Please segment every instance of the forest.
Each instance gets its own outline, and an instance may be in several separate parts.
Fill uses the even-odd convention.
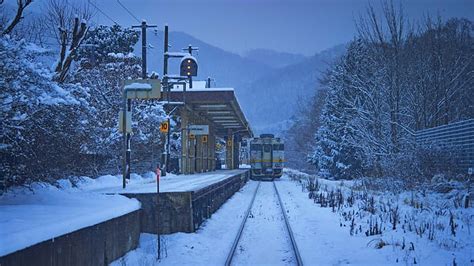
[[[17,15],[25,17],[20,20],[0,18],[0,54],[1,124],[1,166],[4,184],[0,184],[5,188],[40,180],[53,182],[58,178],[73,175],[90,175],[95,176],[103,172],[119,172],[121,149],[121,135],[118,131],[118,115],[122,100],[121,80],[141,77],[141,57],[131,53],[140,36],[139,32],[119,25],[107,26],[92,26],[88,21],[95,13],[89,6],[73,2],[55,0],[49,1],[43,16],[26,15],[32,0],[18,1]],[[156,125],[166,119],[162,103],[142,101],[134,101],[133,126],[136,130],[132,139],[135,161],[152,158],[153,154],[160,154],[162,146],[162,135]],[[53,42],[59,50],[43,48],[47,42]],[[7,12],[1,14],[6,16]]]
[[[339,60],[329,66],[313,96],[296,114],[290,128],[286,133],[289,161],[292,167],[319,173],[320,176],[337,179],[351,179],[361,177],[378,177],[389,176],[409,181],[421,181],[437,174],[454,175],[449,167],[440,168],[448,161],[454,169],[456,163],[449,150],[439,145],[424,147],[416,144],[415,137],[417,131],[468,119],[474,117],[474,24],[470,20],[459,18],[444,20],[440,17],[426,16],[423,21],[415,23],[407,19],[401,6],[395,6],[393,2],[383,2],[383,16],[378,15],[370,4],[365,15],[361,16],[357,23],[358,34],[347,46],[347,51]]]

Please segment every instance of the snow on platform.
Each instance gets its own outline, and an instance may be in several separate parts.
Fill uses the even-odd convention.
[[[31,188],[15,188],[0,196],[0,257],[56,237],[124,215],[139,209],[141,204],[136,200],[117,195],[105,195],[87,192],[77,188],[73,188],[70,182],[66,180],[59,180],[60,187],[39,183],[33,184]]]
[[[169,174],[165,177],[160,177],[160,192],[184,192],[197,191],[208,186],[221,181],[246,172],[249,169],[238,169],[234,170],[219,170],[211,172],[202,173],[187,175],[179,175]],[[135,175],[132,176],[131,180],[125,189],[122,188],[122,176],[103,176],[89,183],[90,184],[84,183],[79,186],[83,189],[91,192],[108,193],[156,193],[157,189],[156,179],[153,173],[150,173],[142,177]]]
[[[0,196],[0,257],[5,255],[53,238],[127,214],[140,208],[140,202],[135,199],[130,199],[120,195],[109,195],[119,193],[156,193],[156,176],[151,172],[142,176],[134,174],[126,189],[122,189],[122,180],[120,175],[107,175],[94,179],[87,177],[81,177],[74,180],[74,187],[69,180],[59,180],[59,187],[43,183],[35,183],[30,188],[15,188]],[[189,175],[176,175],[170,174],[160,179],[160,192],[174,192],[195,191],[247,171],[243,169],[225,170]]]

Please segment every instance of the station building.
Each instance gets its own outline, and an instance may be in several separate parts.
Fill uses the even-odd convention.
[[[179,172],[183,174],[191,174],[212,171],[219,167],[216,164],[216,150],[219,140],[225,141],[225,169],[237,169],[239,166],[239,156],[241,143],[242,139],[254,137],[249,123],[241,109],[233,88],[211,88],[208,81],[193,81],[192,88],[189,88],[189,84],[184,85],[176,85],[171,89],[169,97],[164,91],[161,99],[166,100],[169,98],[170,103],[179,106],[179,111],[181,134],[181,152],[179,160]],[[202,129],[202,133],[198,132]]]

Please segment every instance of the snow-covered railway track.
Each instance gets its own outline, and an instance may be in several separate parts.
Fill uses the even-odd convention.
[[[273,265],[277,264],[294,265],[303,265],[303,263],[290,225],[275,182],[259,182],[255,190],[249,205],[227,257],[225,265],[238,264],[266,264]],[[248,220],[252,220],[252,222],[247,223]]]

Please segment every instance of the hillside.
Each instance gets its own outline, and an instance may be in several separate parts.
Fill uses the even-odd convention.
[[[312,96],[319,83],[318,79],[327,67],[329,63],[339,57],[345,51],[345,45],[339,45],[315,55],[299,63],[291,65],[275,70],[270,73],[264,75],[237,92],[242,105],[249,119],[256,128],[265,128],[288,119],[293,113],[296,105],[300,103],[302,99],[306,99]]]
[[[339,45],[308,58],[303,56],[263,49],[258,49],[250,51],[244,56],[229,52],[205,42],[183,32],[170,32],[170,51],[179,51],[190,44],[199,47],[199,51],[194,53],[199,63],[198,79],[204,79],[208,77],[215,79],[213,86],[218,86],[234,87],[245,114],[255,129],[272,127],[276,123],[280,123],[287,119],[293,114],[295,105],[298,101],[312,95],[317,87],[320,75],[331,61],[343,53],[345,46]],[[155,71],[162,75],[163,32],[158,31],[148,35],[149,52],[148,65],[148,72]],[[177,74],[179,60],[171,59],[169,69],[169,74]],[[135,53],[140,56],[140,43],[137,43]]]
[[[255,49],[247,51],[244,55],[244,57],[258,62],[266,65],[272,68],[280,68],[285,67],[289,65],[297,64],[309,58],[305,56],[300,54],[295,54],[283,52],[278,52],[268,49]]]
[[[202,41],[192,36],[182,32],[170,32],[169,40],[171,46],[169,50],[173,52],[180,52],[190,44],[200,49],[192,54],[197,58],[199,66],[197,79],[205,79],[208,77],[215,79],[215,84],[218,86],[235,87],[237,91],[244,83],[252,81],[268,73],[272,70],[269,66],[258,62],[224,50]],[[148,67],[148,71],[157,71],[161,76],[163,63],[163,31],[157,31],[155,35],[152,33],[147,36],[148,40],[148,44],[153,47],[149,50]],[[169,74],[178,74],[179,68],[179,59],[170,59]],[[135,53],[141,57],[141,42],[136,44]]]

